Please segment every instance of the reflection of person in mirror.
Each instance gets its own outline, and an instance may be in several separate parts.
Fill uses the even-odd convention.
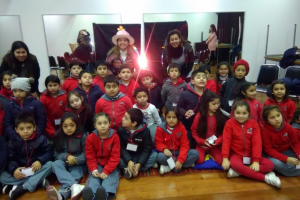
[[[39,92],[38,88],[40,75],[40,69],[38,61],[36,57],[32,53],[31,55],[27,46],[24,42],[20,41],[15,41],[12,45],[11,49],[3,58],[0,69],[0,74],[1,74],[5,71],[9,70],[11,71],[19,77],[28,77],[26,78],[32,77],[35,81],[31,84],[31,88],[30,93],[37,98],[38,98]],[[2,81],[0,84],[2,85]]]
[[[215,64],[216,60],[215,62],[216,58],[215,53],[217,45],[217,35],[216,28],[214,24],[211,24],[210,27],[209,31],[209,35],[206,41],[206,44],[208,44],[208,48],[210,52],[210,62],[211,64]]]
[[[125,64],[129,64],[132,68],[137,70],[138,66],[137,62],[138,56],[137,52],[135,51],[132,45],[134,44],[134,39],[128,32],[123,29],[122,29],[118,31],[116,35],[112,37],[112,41],[115,46],[109,50],[106,60],[109,64],[110,69],[113,74],[116,75],[118,74],[118,70],[121,65]]]
[[[172,63],[175,63],[181,66],[181,77],[185,79],[188,74],[192,69],[194,61],[194,54],[193,49],[189,42],[183,38],[179,30],[175,29],[168,33],[166,46],[165,47],[163,51],[163,65],[164,69],[167,69],[168,65]]]
[[[72,55],[72,58],[77,58],[84,62],[85,64],[89,63],[90,59],[90,54],[92,51],[92,47],[90,43],[91,40],[89,36],[90,34],[84,29],[80,31],[78,36],[77,41],[79,44],[79,45],[75,50]],[[86,36],[84,33],[84,32],[88,34]],[[89,71],[90,70],[86,69],[87,70]]]

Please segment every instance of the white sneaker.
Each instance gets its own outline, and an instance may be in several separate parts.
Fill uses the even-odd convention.
[[[51,199],[52,200],[62,200],[62,198],[61,194],[57,191],[55,187],[51,185],[50,184],[47,188],[46,192],[47,196],[47,198]]]
[[[276,176],[274,172],[270,172],[270,173],[265,174],[265,182],[270,185],[274,186],[278,188],[281,188],[281,183],[280,179]]]
[[[171,170],[169,166],[161,165],[159,171],[160,174],[163,174],[171,171]]]
[[[156,168],[158,168],[158,164],[156,163],[151,167]]]
[[[78,184],[73,184],[70,189],[71,189],[71,199],[74,200],[80,199],[79,198],[85,186]]]
[[[232,178],[240,176],[240,174],[231,168],[230,167],[227,174],[227,178]]]

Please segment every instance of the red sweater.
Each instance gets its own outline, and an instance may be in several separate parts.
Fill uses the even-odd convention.
[[[62,86],[62,90],[63,90],[67,93],[74,90],[77,86],[78,84],[78,79],[77,79],[73,77],[69,78],[68,78],[63,82]]]
[[[216,78],[214,81],[216,88],[216,94],[220,95],[220,91],[222,87],[222,84],[217,82]],[[219,87],[217,87],[218,84]]]
[[[211,91],[216,93],[216,84],[214,80],[207,80],[207,82],[205,86],[205,88],[212,90]]]
[[[197,132],[197,127],[198,129],[199,123],[200,113],[198,112],[194,119],[193,123],[191,127],[191,130],[192,136],[195,140],[197,145],[199,145],[207,147],[205,144],[206,139],[212,136],[213,135],[217,136],[216,133],[216,118],[214,114],[213,116],[207,115],[207,130],[206,134],[205,139],[204,139],[200,137],[199,136]],[[222,141],[222,136],[223,135],[219,136],[217,140],[215,140],[216,145],[213,146],[216,146],[221,145]]]
[[[179,154],[177,158],[178,161],[183,164],[186,160],[188,151],[189,151],[190,146],[189,145],[189,141],[187,137],[187,132],[185,128],[181,122],[178,122],[176,126],[174,128],[172,133],[170,135],[167,131],[166,126],[166,122],[164,122],[158,126],[155,135],[155,146],[159,152],[163,152],[164,149],[175,150],[179,150]]]
[[[288,123],[284,122],[283,127],[282,127],[278,130],[274,129],[271,125],[267,124],[264,125],[264,129],[262,129],[263,149],[265,153],[269,156],[277,159],[283,161],[281,162],[286,162],[288,156],[281,154],[291,148],[294,152],[296,156],[296,158],[299,158],[300,152],[300,143],[298,139],[297,131],[293,128],[288,124]]]
[[[296,109],[295,103],[291,100],[290,99],[282,100],[284,101],[277,103],[274,99],[270,98],[268,98],[265,103],[264,106],[264,107],[270,105],[276,105],[280,107],[284,120],[288,123],[289,123],[293,116],[293,114]]]
[[[261,158],[262,150],[262,143],[260,129],[257,122],[250,118],[243,124],[241,124],[233,118],[230,118],[226,123],[223,133],[222,154],[223,158],[229,158],[230,150],[239,155],[244,156],[243,145],[243,134],[244,132],[245,144],[245,156],[253,158],[253,162],[259,162]]]
[[[131,101],[128,97],[121,93],[120,93],[113,99],[109,97],[105,94],[97,101],[95,109],[95,113],[103,112],[107,113],[110,117],[111,119],[111,123],[110,128],[112,128],[116,130],[121,126],[122,120],[122,119],[127,111],[127,110],[133,106]]]
[[[58,129],[60,125],[55,125],[55,120],[57,119],[61,119],[67,104],[67,95],[64,90],[60,90],[58,95],[57,97],[53,97],[49,95],[48,90],[44,91],[46,92],[43,92],[41,97],[40,100],[44,106],[47,116],[47,127],[46,129],[47,135],[51,137],[54,136],[53,129],[51,129],[51,127],[55,129],[55,128]]]
[[[134,95],[134,93],[133,95],[135,89],[139,87],[139,84],[135,81],[132,79],[130,79],[129,83],[126,87],[124,84],[123,85],[120,79],[119,90],[121,92],[130,98],[132,102],[132,104],[135,104]]]
[[[0,95],[4,96],[5,97],[9,100],[11,100],[11,98],[13,95],[12,91],[10,90],[9,90],[3,86],[1,86]]]
[[[115,130],[109,129],[110,132],[107,138],[103,139],[100,138],[97,131],[91,133],[87,138],[85,144],[85,149],[86,161],[89,171],[92,172],[98,169],[98,164],[103,167],[104,167],[102,172],[108,175],[114,171],[117,167],[120,161],[120,140]]]
[[[101,78],[100,78],[97,74],[93,80],[93,83],[98,85],[102,91],[104,93],[105,93],[103,81],[105,80]]]

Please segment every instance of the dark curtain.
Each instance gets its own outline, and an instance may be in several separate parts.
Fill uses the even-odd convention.
[[[151,71],[156,82],[162,83],[161,82],[164,77],[164,73],[161,62],[161,57],[163,48],[161,48],[165,45],[167,34],[168,36],[168,32],[174,29],[178,29],[181,33],[184,38],[188,40],[188,25],[186,21],[182,21],[178,22],[150,22],[144,23],[145,31],[145,48],[146,56],[148,60],[148,67],[150,71]]]
[[[116,24],[97,24],[93,23],[94,37],[95,48],[96,60],[105,60],[108,52],[114,45],[112,42],[112,37],[118,32],[117,27],[118,29],[120,25]],[[140,42],[141,28],[141,24],[124,24],[123,27],[134,39],[135,41],[134,45],[137,49],[140,54]]]

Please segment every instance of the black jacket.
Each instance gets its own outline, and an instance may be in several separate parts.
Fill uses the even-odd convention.
[[[19,167],[30,167],[35,161],[39,161],[43,165],[49,161],[53,161],[53,154],[54,154],[52,146],[47,138],[36,131],[29,140],[24,140],[16,133],[13,134],[17,134],[14,138],[13,140],[9,140],[8,143],[8,160],[6,168],[6,171],[12,175],[13,175],[15,170]],[[27,158],[28,155],[28,160]]]
[[[155,83],[149,88],[145,88],[147,89],[149,93],[148,102],[152,104],[157,108],[161,110],[163,107],[164,106],[162,101],[161,92],[161,87],[160,87]]]
[[[121,157],[126,164],[131,160],[133,160],[133,156],[137,156],[139,155],[138,163],[139,163],[143,166],[147,161],[152,152],[153,147],[154,147],[150,133],[146,123],[142,123],[135,132],[131,134],[130,130],[129,130],[125,128],[121,127],[117,130],[117,134],[119,135],[121,147]],[[132,143],[133,144],[138,145],[137,150],[136,152],[132,151],[126,149],[128,143]]]

